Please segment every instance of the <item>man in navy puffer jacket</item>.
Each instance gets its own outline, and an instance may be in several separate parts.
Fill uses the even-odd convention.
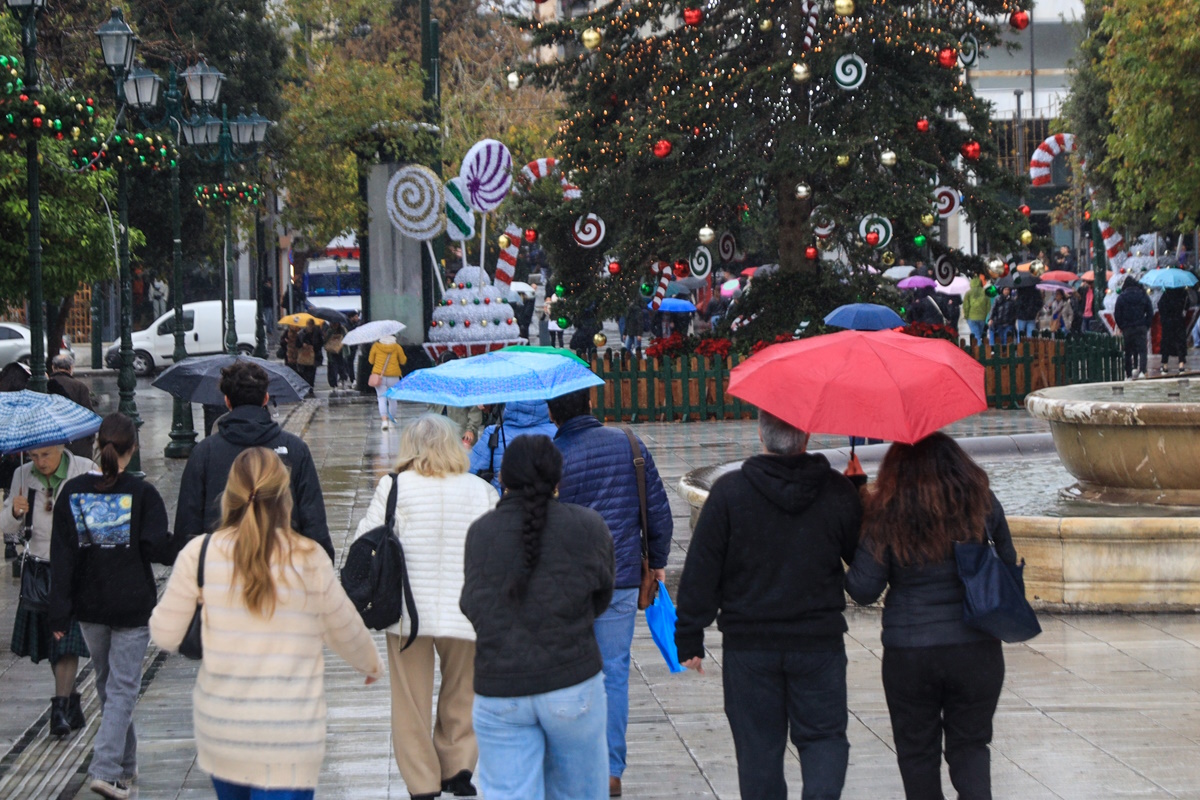
[[[610,774],[610,796],[620,796],[620,780],[625,767],[630,653],[636,615],[641,565],[641,528],[638,489],[631,445],[623,429],[607,428],[591,414],[589,389],[548,400],[550,418],[559,427],[554,441],[565,458],[558,500],[590,507],[602,516],[613,537],[616,572],[614,595],[609,610],[596,619],[595,630],[603,659],[608,709],[607,731]],[[672,535],[672,517],[666,492],[649,452],[639,439],[640,456],[644,458],[647,495],[649,562],[660,581],[664,578]]]

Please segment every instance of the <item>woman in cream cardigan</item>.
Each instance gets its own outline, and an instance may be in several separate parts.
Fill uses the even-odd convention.
[[[465,798],[477,794],[471,780],[478,754],[472,722],[475,640],[474,628],[458,607],[463,585],[465,540],[470,524],[495,506],[499,497],[489,484],[468,472],[469,459],[454,422],[439,415],[425,414],[403,430],[396,470],[397,495],[395,529],[403,548],[418,618],[418,635],[411,646],[404,650],[411,615],[406,612],[401,624],[389,629],[386,636],[392,700],[391,713],[394,752],[398,766],[413,800],[432,798],[443,792]],[[357,528],[357,536],[384,524],[393,477],[388,475],[380,481],[366,515]],[[435,724],[432,716],[435,649],[440,660],[442,678]]]
[[[152,640],[164,650],[177,651],[190,624],[198,600],[203,599],[202,625],[203,657],[193,693],[194,726],[199,765],[211,775],[219,800],[271,797],[281,800],[312,800],[325,751],[326,717],[323,645],[327,645],[372,682],[382,676],[382,662],[368,630],[336,578],[332,564],[320,547],[290,529],[292,499],[287,468],[271,449],[248,448],[235,459],[222,500],[223,522],[218,532],[192,540],[179,554],[165,591],[149,622]],[[203,548],[204,589],[196,582]]]

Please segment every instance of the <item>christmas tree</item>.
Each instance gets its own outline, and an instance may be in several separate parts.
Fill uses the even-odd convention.
[[[997,161],[989,104],[976,97],[963,72],[983,48],[1012,38],[1029,23],[1024,0],[900,2],[894,0],[815,2],[634,0],[608,3],[566,21],[519,20],[537,46],[562,47],[557,61],[521,66],[521,80],[562,89],[568,109],[550,150],[581,197],[568,201],[543,180],[522,193],[509,211],[537,234],[565,291],[565,315],[620,316],[638,291],[657,284],[654,262],[669,262],[677,275],[753,252],[759,261],[779,261],[782,274],[824,272],[813,284],[832,280],[818,265],[839,262],[847,271],[921,258],[949,277],[986,271],[986,257],[968,255],[941,242],[938,220],[962,210],[974,229],[981,252],[1004,258],[1032,239],[1017,208],[1021,182]],[[597,248],[580,246],[575,229],[591,213],[606,223],[606,238]]]

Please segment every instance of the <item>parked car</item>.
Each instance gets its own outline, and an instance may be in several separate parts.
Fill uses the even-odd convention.
[[[189,356],[221,354],[225,352],[224,329],[221,301],[202,301],[183,304],[183,317],[186,350]],[[134,372],[139,376],[144,376],[173,363],[174,349],[174,314],[173,310],[157,318],[148,328],[132,333],[132,345],[134,352]],[[257,305],[254,300],[235,300],[234,307],[239,352],[249,355],[254,351]],[[120,346],[119,340],[106,351],[105,362],[110,369],[120,368],[119,354]]]
[[[25,325],[13,322],[0,322],[0,368],[16,361],[20,361],[28,364],[31,355],[32,345],[32,337],[30,329]],[[62,351],[74,356],[69,337],[64,336],[60,346]]]

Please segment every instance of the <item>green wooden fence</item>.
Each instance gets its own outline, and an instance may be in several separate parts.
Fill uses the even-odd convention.
[[[610,350],[593,360],[593,371],[606,382],[592,391],[593,413],[602,420],[636,422],[659,421],[692,421],[712,419],[755,419],[756,408],[727,394],[729,372],[746,358],[734,355],[727,358],[694,356],[670,359],[641,359]],[[1050,386],[1117,380],[1123,375],[1122,339],[1100,333],[1069,336],[1037,337],[1015,345],[1002,346],[972,345],[963,349],[984,365],[987,397],[990,408],[1020,409],[1027,393]],[[931,386],[931,397],[936,396],[936,388]]]

